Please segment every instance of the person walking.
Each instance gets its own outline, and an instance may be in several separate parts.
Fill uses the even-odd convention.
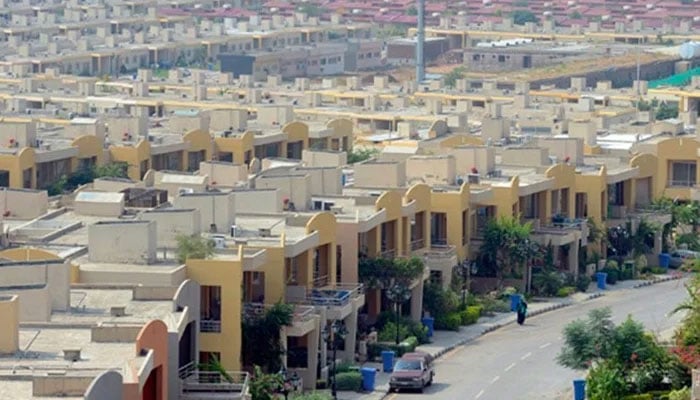
[[[523,297],[521,299],[517,307],[517,321],[519,325],[523,325],[524,324],[527,313],[527,304]]]

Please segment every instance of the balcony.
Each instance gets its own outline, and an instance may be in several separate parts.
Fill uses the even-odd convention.
[[[315,306],[323,306],[328,307],[328,318],[333,319],[341,319],[346,317],[351,311],[354,303],[358,308],[364,305],[364,287],[360,284],[347,284],[341,285],[340,284],[332,287],[316,288],[306,291],[303,297],[297,296],[296,297],[290,296],[288,299],[291,303]]]
[[[217,333],[221,332],[221,320],[206,320],[202,319],[201,321],[200,319],[200,332],[205,333]]]
[[[552,223],[548,225],[544,225],[538,224],[533,226],[533,239],[542,245],[546,245],[551,244],[555,246],[560,246],[573,243],[578,240],[581,240],[581,245],[586,245],[586,240],[588,236],[588,227],[586,219],[572,219],[564,218],[562,219],[553,219]]]
[[[422,254],[428,276],[423,276],[426,280],[429,275],[430,271],[441,271],[444,276],[449,276],[446,274],[451,274],[454,266],[458,264],[458,260],[457,256],[456,247],[452,245],[431,243],[431,247],[423,251]]]
[[[420,250],[424,248],[425,246],[425,240],[421,238],[422,239],[418,239],[411,241],[411,250],[414,251]]]
[[[391,259],[395,258],[396,254],[396,250],[394,249],[385,249],[380,252],[380,257],[383,258]]]
[[[627,216],[627,207],[623,205],[619,205],[609,204],[607,210],[607,218],[613,220],[625,219]]]
[[[649,206],[637,206],[634,211],[630,213],[634,218],[644,219],[649,222],[661,225],[667,224],[671,222],[672,216],[670,211]]]
[[[294,305],[292,320],[292,325],[288,329],[287,334],[291,336],[302,336],[310,332],[316,327],[315,318],[316,315],[314,306],[300,305]],[[273,306],[260,303],[244,303],[243,308],[243,312],[244,318],[253,318],[262,317],[267,309]]]
[[[199,400],[214,399],[231,400],[246,399],[248,395],[249,374],[246,372],[226,372],[225,375],[217,371],[200,371],[195,364],[191,363],[183,367],[177,372],[181,383],[180,388],[180,400]]]

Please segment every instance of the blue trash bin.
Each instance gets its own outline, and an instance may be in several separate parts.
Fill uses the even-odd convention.
[[[607,273],[599,272],[597,274],[596,272],[597,285],[598,289],[605,290],[606,288]]]
[[[515,312],[517,309],[521,301],[521,295],[519,294],[512,294],[510,297],[511,302],[510,305],[511,311]]]
[[[422,318],[422,323],[428,330],[427,335],[429,338],[433,336],[434,328],[434,318],[430,317],[426,317]]]
[[[375,368],[371,368],[363,367],[361,369],[362,383],[362,387],[364,391],[370,392],[374,391],[375,387],[375,383],[376,375],[377,370]]]
[[[382,351],[381,353],[383,365],[383,372],[392,372],[393,370],[394,357],[395,355],[394,351]]]
[[[670,254],[666,253],[661,253],[658,255],[659,265],[662,268],[668,269],[670,265],[671,258]]]
[[[577,379],[573,381],[574,389],[574,400],[584,400],[585,398],[585,385],[586,381],[583,379]]]

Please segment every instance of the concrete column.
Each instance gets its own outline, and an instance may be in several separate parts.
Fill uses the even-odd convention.
[[[569,272],[576,275],[578,274],[578,256],[579,248],[578,241],[574,241],[576,242],[570,244],[569,249],[568,258]]]
[[[323,341],[320,334],[320,329],[317,328],[311,331],[308,335],[307,370],[300,374],[303,380],[303,385],[304,389],[315,389],[316,385],[316,373],[319,361],[317,350],[319,343]],[[325,361],[325,355],[322,351],[323,358]],[[323,347],[325,348],[325,342]]]
[[[355,353],[357,330],[358,310],[356,305],[353,305],[353,310],[349,316],[345,318],[344,322],[346,327],[347,333],[344,343],[345,347],[344,351],[337,353],[340,359],[346,362],[354,362],[354,357]]]
[[[411,293],[411,319],[415,321],[420,322],[422,315],[423,293],[424,282],[421,278],[419,282],[412,290]]]
[[[654,233],[654,240],[653,255],[656,256],[656,255],[661,253],[662,251],[662,232],[659,231]]]

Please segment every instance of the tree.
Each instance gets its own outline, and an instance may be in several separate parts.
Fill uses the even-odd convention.
[[[386,289],[395,284],[408,286],[425,272],[425,266],[422,259],[418,257],[412,257],[407,259],[399,258],[392,259],[382,258],[371,258],[361,255],[358,265],[358,269],[359,279],[366,287],[376,289]]]
[[[406,14],[410,16],[416,16],[418,13],[418,11],[416,7],[412,6],[406,10]]]
[[[629,317],[621,324],[617,326],[612,322],[610,310],[606,308],[590,311],[587,321],[577,320],[570,323],[564,329],[564,345],[557,359],[561,365],[574,369],[583,369],[590,368],[588,379],[591,398],[600,399],[618,399],[629,393],[643,393],[656,388],[661,387],[672,364],[672,359],[662,346],[657,344],[652,336],[646,333],[643,326]]]
[[[581,13],[578,11],[573,11],[575,12],[571,13],[569,17],[572,19],[581,19],[582,17]]]
[[[280,370],[282,363],[281,357],[285,354],[286,350],[282,347],[280,336],[282,327],[291,325],[293,318],[294,308],[291,304],[277,303],[265,311],[264,315],[260,316],[246,316],[242,323],[243,342],[242,345],[243,350],[242,355],[244,365],[251,365],[260,366],[262,371],[273,372]]]
[[[178,262],[183,263],[188,259],[207,259],[214,255],[214,241],[196,234],[194,235],[179,235],[176,237],[177,245],[177,258]]]
[[[128,178],[128,164],[125,162],[112,162],[101,166],[94,167],[93,172],[94,179],[105,177],[124,178]]]
[[[464,67],[458,67],[453,69],[448,73],[444,77],[444,82],[447,87],[452,88],[456,87],[456,81],[463,78],[466,71]]]
[[[484,231],[484,239],[480,249],[480,253],[482,261],[495,267],[496,276],[498,281],[498,288],[502,287],[503,277],[519,270],[528,259],[530,253],[526,244],[532,230],[530,223],[521,223],[519,218],[513,217],[505,216],[498,219],[493,219],[488,222]]]
[[[528,22],[538,23],[539,20],[535,14],[530,11],[526,10],[515,10],[511,15],[514,24],[519,25],[524,25]]]
[[[276,391],[283,385],[282,377],[278,373],[268,374],[264,373],[260,367],[256,365],[254,368],[254,372],[251,379],[249,388],[252,400],[274,400]]]
[[[210,358],[209,362],[202,364],[198,364],[198,369],[205,371],[214,372],[219,374],[219,377],[223,378],[226,382],[233,383],[233,379],[229,373],[228,373],[223,365],[220,361],[218,357],[214,355]]]
[[[353,164],[368,160],[376,156],[380,153],[378,149],[372,148],[356,148],[348,151],[347,162],[349,164]]]

